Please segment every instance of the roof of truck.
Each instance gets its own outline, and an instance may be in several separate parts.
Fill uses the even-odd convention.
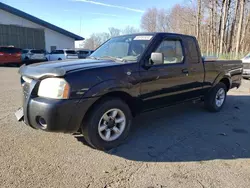
[[[158,34],[162,35],[165,34],[176,36],[188,37],[192,37],[195,38],[195,36],[183,34],[176,33],[164,32],[142,32],[140,33],[135,33],[131,34],[119,35],[122,36],[137,35],[153,35],[154,36]],[[117,37],[119,37],[118,35]]]

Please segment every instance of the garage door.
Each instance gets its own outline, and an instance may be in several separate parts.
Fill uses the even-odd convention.
[[[39,29],[24,27],[13,25],[6,25],[0,24],[0,46],[7,46],[12,45],[16,47],[24,49],[25,48],[41,49],[45,49],[45,36],[44,31],[43,29]]]

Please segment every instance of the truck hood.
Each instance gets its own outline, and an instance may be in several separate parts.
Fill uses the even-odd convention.
[[[87,69],[110,66],[119,65],[119,63],[109,60],[102,60],[84,59],[80,59],[78,60],[74,60],[56,61],[39,63],[26,66],[23,65],[19,70],[19,74],[35,79],[41,79],[41,78],[53,76],[54,77],[61,77],[68,73],[68,72],[80,70]]]

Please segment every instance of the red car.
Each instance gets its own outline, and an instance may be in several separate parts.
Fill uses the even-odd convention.
[[[21,56],[21,50],[20,48],[10,47],[0,47],[0,65],[3,64],[12,64],[19,65],[19,67],[22,63]]]

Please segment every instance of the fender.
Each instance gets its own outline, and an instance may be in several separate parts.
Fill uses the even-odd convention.
[[[99,83],[90,88],[82,95],[82,99],[85,98],[89,98],[100,97],[108,93],[117,91],[124,92],[131,96],[132,97],[138,97],[139,95],[140,90],[139,83],[133,83],[121,81],[114,79],[110,79],[112,80],[107,80]]]
[[[223,79],[225,78],[228,79],[228,80],[230,84],[229,88],[231,88],[232,84],[232,81],[230,73],[222,72],[215,78],[215,79],[212,85],[212,88],[217,84]]]
[[[71,118],[71,121],[74,121],[74,124],[76,124],[75,130],[77,131],[80,127],[82,121],[85,115],[94,103],[104,95],[113,92],[118,92],[116,91],[124,92],[132,97],[137,97],[139,94],[140,88],[138,83],[138,85],[134,85],[128,82],[122,82],[118,80],[112,79],[111,80],[107,80],[99,83],[88,89],[82,96],[76,107],[75,112],[76,113],[80,111],[82,113],[75,118]]]

